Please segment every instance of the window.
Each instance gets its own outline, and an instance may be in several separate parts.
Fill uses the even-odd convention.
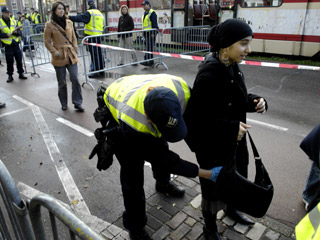
[[[171,0],[152,0],[154,1],[150,1],[152,9],[156,9],[154,10],[158,9],[161,10],[166,9],[170,9],[171,7],[170,2],[171,4]]]
[[[119,0],[108,0],[108,7],[109,11],[119,11],[120,7]]]
[[[243,7],[278,7],[282,5],[283,0],[241,0],[240,4],[242,8]]]

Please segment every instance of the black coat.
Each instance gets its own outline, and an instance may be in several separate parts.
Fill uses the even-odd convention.
[[[186,141],[191,150],[195,152],[200,167],[206,169],[210,169],[216,166],[222,166],[225,160],[235,148],[238,143],[236,155],[238,171],[247,178],[248,152],[245,138],[237,142],[240,121],[246,123],[246,112],[255,112],[255,105],[252,101],[260,96],[248,94],[244,80],[243,74],[236,63],[228,67],[221,63],[211,55],[206,61],[199,66],[199,70],[195,80],[190,99],[184,116],[188,129],[188,134]],[[214,190],[215,184],[207,179],[200,179],[203,197],[208,200],[215,200],[219,199]]]
[[[118,22],[118,32],[132,31],[134,28],[134,23],[132,17],[128,14],[124,15],[121,15]],[[122,38],[127,37],[132,37],[132,33],[130,33],[123,35],[119,35],[119,37],[122,36]]]

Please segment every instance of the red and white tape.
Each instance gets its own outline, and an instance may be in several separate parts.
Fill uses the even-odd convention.
[[[250,65],[268,67],[285,68],[296,69],[311,70],[320,71],[320,67],[314,66],[301,65],[289,64],[275,63],[265,62],[253,61],[249,61],[245,60],[247,61],[242,61],[240,64]],[[179,54],[164,53],[158,52],[140,51],[139,49],[139,52],[152,54],[157,55],[161,55],[161,56],[177,58],[190,60],[203,61],[204,57]],[[102,44],[84,42],[84,44],[89,45],[96,46],[102,48],[117,50],[126,51],[138,51],[136,50],[128,49],[119,47]]]

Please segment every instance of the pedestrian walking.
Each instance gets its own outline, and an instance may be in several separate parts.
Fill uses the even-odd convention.
[[[238,145],[235,156],[238,171],[242,176],[247,177],[248,173],[248,153],[245,134],[250,126],[246,124],[246,112],[253,112],[264,113],[267,109],[266,101],[262,97],[252,94],[248,94],[246,88],[243,75],[238,65],[251,51],[250,45],[252,40],[253,34],[249,25],[242,21],[235,19],[229,19],[220,24],[213,27],[208,34],[208,41],[212,49],[212,53],[200,66],[193,86],[190,100],[186,110],[185,119],[189,131],[186,141],[191,150],[195,152],[197,160],[201,168],[208,169],[219,166],[223,166],[224,161],[230,156],[230,152],[234,151],[235,145]],[[201,206],[205,224],[204,229],[204,235],[206,240],[212,240],[221,239],[217,231],[216,218],[217,212],[222,209],[225,209],[226,214],[237,222],[249,225],[255,223],[242,215],[230,206],[226,206],[223,202],[219,200],[219,196],[216,190],[216,184],[205,179],[200,179],[202,194],[202,202]],[[204,114],[208,116],[206,125],[201,119]]]
[[[144,14],[142,18],[142,22],[143,30],[159,29],[158,25],[157,16],[156,12],[151,8],[151,5],[149,1],[144,1],[142,4],[144,10],[145,10]],[[146,46],[146,50],[149,52],[153,52],[154,50],[155,43],[157,34],[157,31],[146,31],[148,32],[144,32],[144,37]],[[140,63],[141,65],[148,66],[153,66],[154,64],[154,60],[149,60],[153,58],[153,54],[149,53],[144,54],[144,59],[149,61]]]
[[[123,32],[132,31],[134,28],[134,23],[132,18],[129,14],[127,5],[122,5],[120,9],[120,13],[121,15],[119,19],[118,26],[118,32]],[[126,33],[128,34],[123,34],[119,35],[119,47],[123,48],[132,49],[133,49],[132,33]],[[120,61],[118,65],[123,65],[124,63],[124,51],[120,51]],[[135,51],[131,52],[132,60],[133,62],[137,62],[137,57]],[[138,64],[133,64],[136,65]]]
[[[84,30],[85,36],[95,36],[103,34],[103,29],[105,21],[103,14],[97,9],[95,5],[94,0],[88,0],[89,9],[81,15],[73,16],[69,16],[69,19],[74,22],[81,22],[85,23],[85,28]],[[100,71],[104,69],[104,61],[102,51],[103,50],[99,47],[88,45],[88,47],[91,57],[91,61],[93,66],[92,71],[99,71],[101,72],[90,74],[88,78],[94,78],[104,76],[104,72]],[[88,39],[88,43],[96,43],[101,44],[101,37],[92,37]]]
[[[58,95],[61,105],[62,110],[67,110],[68,106],[68,99],[66,77],[66,70],[68,70],[70,76],[70,80],[72,84],[72,102],[76,110],[81,112],[85,111],[82,105],[83,100],[82,96],[81,87],[78,78],[78,67],[77,63],[79,62],[76,51],[78,46],[74,31],[72,22],[65,17],[65,5],[61,2],[56,2],[52,5],[51,20],[46,23],[44,31],[44,43],[46,47],[50,52],[52,56],[51,62],[55,69],[58,83]]]
[[[305,208],[308,212],[314,208],[320,201],[320,144],[320,123],[304,138],[299,147],[305,152],[312,162],[311,168],[307,180],[302,196],[305,204]]]
[[[22,34],[20,28],[16,28],[15,21],[9,17],[9,9],[6,7],[2,7],[1,12],[2,10],[2,17],[0,20],[0,38],[5,48],[5,54],[7,65],[7,72],[8,76],[7,83],[12,82],[13,80],[14,66],[14,58],[16,62],[17,70],[19,75],[19,79],[24,80],[28,78],[23,75],[24,71],[22,61],[22,54],[21,50],[19,46],[20,38]]]
[[[199,176],[214,181],[216,176],[213,170],[207,170],[199,169],[197,165],[181,159],[178,155],[169,149],[168,142],[178,142],[186,136],[187,130],[182,114],[190,96],[190,91],[186,82],[180,77],[164,74],[156,75],[134,75],[121,78],[111,84],[101,96],[104,107],[97,109],[95,116],[102,112],[106,112],[103,118],[98,117],[104,127],[96,130],[95,135],[99,136],[98,132],[113,131],[109,129],[118,129],[107,137],[108,147],[100,145],[99,149],[93,149],[99,156],[103,157],[108,154],[103,152],[101,156],[101,150],[110,149],[116,156],[121,166],[120,174],[125,210],[123,214],[123,226],[128,229],[131,240],[147,240],[152,239],[144,229],[147,221],[144,188],[144,161],[151,162],[153,175],[156,180],[155,187],[157,191],[175,197],[182,197],[186,191],[170,182],[170,173],[192,178]]]

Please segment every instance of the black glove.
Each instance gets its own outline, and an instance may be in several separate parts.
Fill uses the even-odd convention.
[[[96,144],[91,153],[89,157],[89,159],[92,159],[97,153],[98,159],[97,164],[97,168],[99,171],[104,170],[106,170],[112,165],[113,161],[113,154],[114,154],[106,140],[102,141],[99,141],[98,144]]]

